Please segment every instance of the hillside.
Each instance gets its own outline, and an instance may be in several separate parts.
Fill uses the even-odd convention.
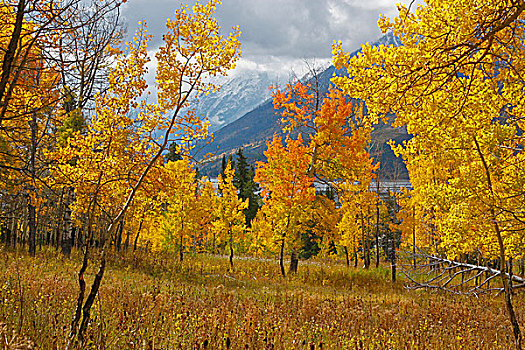
[[[215,154],[211,160],[198,166],[202,173],[212,177],[217,176],[222,156],[234,153],[237,149],[242,148],[245,156],[252,164],[258,161],[264,160],[264,152],[266,148],[266,143],[275,135],[282,136],[280,117],[274,109],[271,98],[267,100],[240,118],[214,132],[214,141],[210,144],[198,147],[200,156],[209,153]],[[380,160],[386,178],[397,178],[408,179],[408,174],[402,160],[397,158],[386,143],[390,139],[401,142],[410,138],[404,128],[394,128],[389,124],[378,125],[372,136],[372,143],[378,142],[383,145],[383,151]],[[321,87],[321,91],[326,92],[330,84],[330,79],[335,75],[343,74],[345,72],[337,71],[334,66],[330,66],[318,76]],[[374,45],[398,45],[397,39],[391,34],[387,34],[377,41]],[[357,50],[351,55],[357,55],[361,50]]]
[[[203,115],[209,119],[210,123],[210,131],[214,132],[223,127],[233,122],[252,110],[265,101],[270,97],[270,86],[282,83],[283,78],[271,73],[252,70],[247,70],[232,77],[224,78],[217,78],[217,84],[221,85],[220,91],[215,92],[199,97],[195,102],[193,106],[195,108],[197,115]]]

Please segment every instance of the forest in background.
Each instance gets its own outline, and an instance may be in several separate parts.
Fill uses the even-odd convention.
[[[394,283],[399,265],[409,288],[442,290],[460,295],[488,296],[486,310],[504,309],[506,330],[489,331],[490,343],[522,347],[522,313],[525,267],[524,154],[523,150],[524,90],[523,2],[511,0],[503,2],[433,1],[413,9],[400,5],[397,19],[380,18],[379,25],[383,32],[392,31],[402,46],[363,46],[361,54],[350,57],[337,42],[333,48],[335,67],[347,70],[347,76],[334,76],[328,93],[321,90],[314,71],[307,83],[299,81],[273,90],[273,104],[282,121],[286,137],[276,137],[267,145],[266,160],[249,167],[240,149],[235,159],[225,160],[217,184],[199,175],[189,151],[208,134],[208,122],[191,110],[190,99],[220,88],[209,80],[232,69],[240,56],[239,27],[224,35],[213,15],[220,0],[181,6],[167,22],[163,45],[156,52],[156,92],[146,86],[149,35],[144,23],[131,42],[123,43],[117,1],[20,1],[4,2],[0,14],[2,69],[0,79],[0,186],[3,287],[6,343],[12,329],[36,342],[39,332],[45,332],[46,347],[65,348],[117,348],[121,338],[108,345],[104,336],[115,330],[101,319],[102,287],[107,279],[116,294],[127,292],[115,279],[122,271],[137,270],[133,278],[154,278],[151,309],[131,318],[152,317],[157,296],[171,299],[170,288],[178,291],[206,276],[224,280],[215,287],[225,288],[226,279],[232,279],[231,289],[272,274],[268,281],[270,301],[286,309],[295,302],[319,305],[325,285],[334,285],[333,302],[338,302],[336,289],[363,282],[365,290],[373,289],[363,278],[385,285],[387,268]],[[413,188],[380,196],[381,173],[371,135],[377,125],[394,115],[394,126],[404,126],[413,138],[390,147],[405,161]],[[59,307],[47,291],[46,304],[31,281],[42,278],[29,262],[55,269],[62,282],[48,281],[41,285],[52,286],[65,304]],[[41,320],[27,314],[27,297],[36,306],[70,310],[69,319]],[[128,328],[128,348],[155,348],[154,342],[137,333],[142,326]],[[332,260],[333,267],[298,267],[299,260],[312,257]],[[335,347],[338,339],[329,337],[320,322],[307,327],[309,340],[316,328]],[[364,343],[353,334],[342,334],[343,342],[362,349]],[[224,338],[228,349],[233,337],[216,327],[215,340]],[[314,296],[299,297],[295,289],[310,285]],[[376,339],[397,341],[395,346],[409,346],[388,332]],[[204,302],[196,295],[209,292],[204,281],[202,291],[191,289],[195,304]],[[168,314],[160,313],[147,322],[163,323]],[[170,343],[155,326],[151,337]],[[224,322],[237,322],[239,315],[224,313]],[[279,282],[293,295],[280,299]],[[401,297],[395,283],[391,287],[398,307]],[[188,310],[181,318],[206,317]],[[206,348],[204,337],[190,341]],[[316,191],[315,183],[325,184],[327,191]],[[357,264],[374,271],[358,273]],[[453,344],[451,339],[439,340],[432,344]],[[177,330],[178,319],[165,323]],[[124,306],[120,319],[130,319]],[[22,327],[30,316],[34,325]],[[224,298],[238,302],[228,291]],[[273,346],[285,346],[273,339]],[[251,257],[256,263],[246,266]]]

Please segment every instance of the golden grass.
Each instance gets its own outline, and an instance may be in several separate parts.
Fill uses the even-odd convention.
[[[486,296],[478,299],[444,294],[440,292],[410,291],[403,288],[402,282],[393,284],[389,281],[389,271],[385,268],[366,270],[320,262],[300,263],[298,274],[285,279],[280,276],[277,260],[237,259],[235,272],[229,272],[227,258],[206,255],[188,256],[182,265],[173,257],[161,255],[149,256],[139,253],[111,256],[99,295],[95,303],[86,348],[95,349],[267,349],[511,349],[513,339],[500,297]],[[66,259],[50,251],[39,252],[34,259],[22,253],[0,250],[0,321],[9,325],[9,335],[13,331],[25,339],[31,339],[39,349],[64,349],[78,288],[76,278],[80,257],[76,251],[72,259]],[[521,324],[525,325],[525,297],[523,293],[515,296],[514,300]],[[92,263],[87,275],[89,287],[96,268]]]

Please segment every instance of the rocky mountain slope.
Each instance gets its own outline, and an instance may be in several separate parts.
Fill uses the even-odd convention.
[[[211,160],[200,165],[199,169],[205,174],[215,177],[218,173],[222,156],[233,154],[237,149],[242,148],[245,156],[252,163],[263,160],[267,142],[275,135],[283,135],[281,129],[280,116],[274,108],[271,99],[268,99],[242,116],[214,132],[214,141],[210,144],[198,146],[199,155],[210,153],[214,154]],[[396,158],[389,146],[384,143],[391,139],[400,142],[407,140],[409,136],[404,128],[394,128],[388,123],[378,125],[372,136],[372,143],[377,144],[378,151],[372,150],[381,162],[384,174],[389,177],[408,178],[406,168],[400,159]],[[330,79],[335,75],[345,74],[331,66],[318,75],[322,91],[327,91],[330,84]],[[391,34],[387,34],[373,45],[399,45],[398,39]],[[356,56],[360,49],[351,54]],[[225,111],[227,111],[227,105],[224,105]]]
[[[282,84],[283,78],[267,72],[245,71],[234,76],[217,81],[221,86],[219,91],[205,96],[201,96],[193,105],[198,115],[205,115],[209,120],[211,124],[210,131],[213,132],[233,122],[258,106],[270,97],[270,85]]]

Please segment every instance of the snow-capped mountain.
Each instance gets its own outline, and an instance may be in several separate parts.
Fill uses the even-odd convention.
[[[402,44],[399,38],[395,36],[392,32],[388,32],[388,33],[379,38],[378,40],[372,43],[372,46],[378,46],[383,45],[385,46],[392,45],[396,47],[402,45]]]
[[[282,132],[281,117],[274,109],[267,90],[258,90],[266,94],[263,96],[247,96],[253,98],[255,107],[250,109],[247,113],[238,116],[230,122],[223,121],[223,125],[218,131],[215,123],[214,142],[199,147],[200,155],[211,153],[215,155],[212,160],[200,167],[201,172],[213,176],[217,176],[222,156],[232,154],[241,147],[248,161],[252,163],[263,160],[267,141],[272,139],[274,135],[284,136]],[[224,116],[233,115],[229,108],[234,108],[240,111],[244,107],[238,99],[244,95],[254,94],[255,87],[243,89],[242,84],[249,86],[249,78],[244,78],[245,83],[231,79],[232,84],[225,83],[219,94],[223,96],[222,100],[217,99],[217,111],[221,110],[223,114],[216,113],[217,116]],[[392,139],[399,143],[410,138],[405,128],[394,128],[388,123],[377,126],[371,138],[383,144],[388,140]],[[385,173],[394,173],[395,169],[401,169],[402,177],[407,177],[408,175],[402,161],[394,155],[389,146],[385,145],[380,161]],[[326,92],[331,83],[331,78],[335,75],[342,75],[346,74],[344,70],[336,70],[333,65],[328,67],[318,75],[321,92]],[[375,46],[384,45],[400,46],[399,40],[389,32],[371,45]],[[352,53],[351,56],[359,55],[360,49]],[[213,125],[213,113],[208,114]],[[302,80],[309,81],[309,75]],[[254,82],[259,78],[251,78]],[[232,102],[234,107],[229,107]],[[257,73],[252,73],[257,77]]]
[[[251,70],[244,70],[240,72],[235,72],[233,76],[217,78],[215,82],[221,85],[221,89],[217,92],[199,97],[191,106],[196,109],[197,115],[203,115],[208,118],[211,124],[210,131],[214,132],[235,121],[267,101],[271,94],[270,85],[281,85],[287,82],[291,78],[288,76],[279,76],[273,73],[263,71]],[[375,46],[384,45],[389,45],[400,46],[399,39],[389,32],[371,45]],[[329,65],[320,70],[323,71],[329,68]],[[327,80],[331,77],[327,75]]]
[[[210,131],[213,132],[233,122],[255,108],[270,97],[270,86],[279,84],[287,80],[266,72],[249,71],[237,72],[234,77],[227,77],[217,81],[222,86],[218,92],[208,94],[207,96],[202,96],[195,102],[194,107],[198,115],[205,115],[209,120],[211,124]]]

